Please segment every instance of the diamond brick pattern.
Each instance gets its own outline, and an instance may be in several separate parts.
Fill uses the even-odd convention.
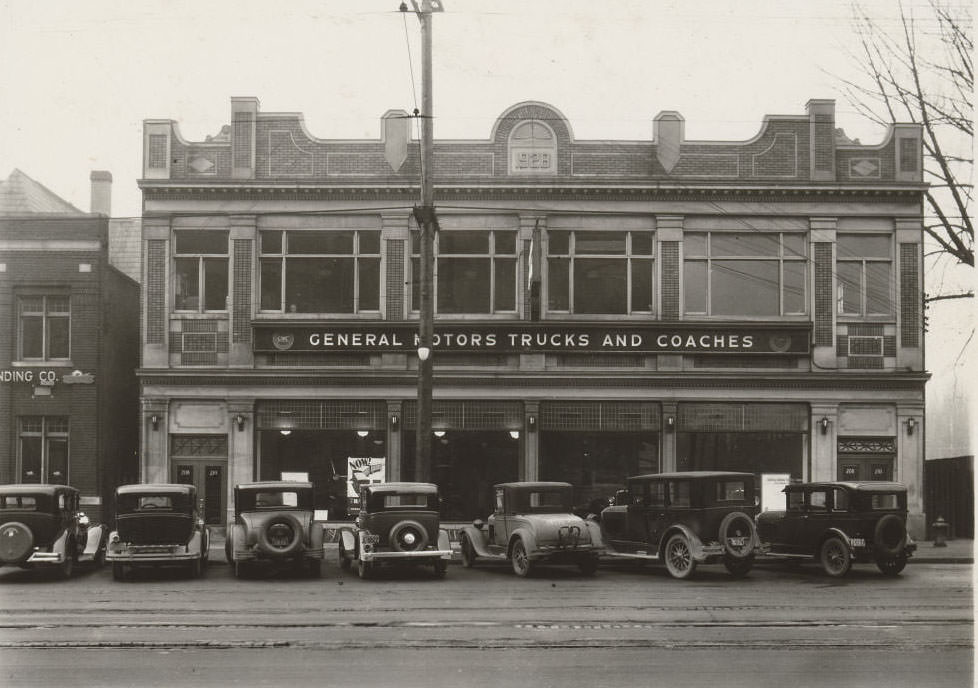
[[[241,240],[236,239],[234,243],[233,274],[233,327],[232,336],[234,343],[247,343],[251,341],[252,333],[250,322],[252,295],[252,262],[253,242],[247,239]]]
[[[679,242],[662,242],[661,254],[662,288],[662,320],[679,320],[680,286]]]
[[[166,242],[161,240],[152,240],[147,242],[147,273],[146,296],[146,336],[148,344],[163,344],[165,332],[165,285],[167,256],[166,255]]]
[[[833,289],[833,272],[832,245],[826,241],[815,244],[814,251],[814,262],[815,280],[814,295],[815,299],[814,308],[814,332],[813,337],[815,346],[832,346],[833,340],[833,310],[834,306]]]
[[[921,315],[922,301],[918,263],[918,248],[916,244],[905,243],[900,245],[900,307],[901,319],[900,342],[903,347],[919,347],[921,334]]]

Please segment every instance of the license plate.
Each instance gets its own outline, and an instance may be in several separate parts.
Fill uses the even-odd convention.
[[[380,539],[379,535],[373,534],[365,534],[361,536],[362,541],[366,544],[378,544]]]
[[[853,547],[865,547],[866,543],[864,538],[853,538],[850,540]]]
[[[731,546],[738,547],[744,547],[747,543],[747,537],[733,537],[728,539],[728,541]]]

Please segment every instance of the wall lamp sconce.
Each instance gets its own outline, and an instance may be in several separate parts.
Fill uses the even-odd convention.
[[[509,433],[510,437],[515,440],[519,440],[520,434],[519,430],[510,430]]]
[[[829,426],[831,421],[826,417],[823,416],[818,422],[820,428],[823,435],[827,434]]]
[[[154,431],[159,429],[160,417],[155,414],[150,417],[150,422]]]
[[[369,431],[367,430],[357,430],[356,434],[357,434],[358,437],[363,438],[367,437],[369,435]]]
[[[434,436],[440,438],[444,437],[446,433],[446,431],[442,430],[436,430],[432,432]]]
[[[246,423],[246,418],[242,414],[238,414],[234,417],[234,421],[239,431],[243,431]]]
[[[526,419],[527,431],[529,432],[533,432],[536,430],[537,422],[537,417],[533,414],[529,414]]]
[[[420,361],[424,362],[429,358],[431,353],[431,349],[427,347],[419,347],[417,350],[418,357]]]
[[[907,436],[912,435],[916,426],[917,422],[916,422],[915,418],[911,417],[905,421],[906,426]]]
[[[393,431],[397,431],[399,427],[399,416],[396,414],[392,414],[390,417],[390,426]]]
[[[675,428],[675,418],[672,414],[665,417],[665,424],[666,430],[672,432]]]

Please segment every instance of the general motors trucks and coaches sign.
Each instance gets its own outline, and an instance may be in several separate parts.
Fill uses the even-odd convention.
[[[473,323],[457,322],[435,322],[433,348],[437,352],[528,353],[598,353],[807,355],[810,351],[810,323],[768,325],[705,323],[660,323],[640,324],[592,323]],[[383,322],[359,323],[322,321],[315,323],[254,322],[256,352],[288,351],[293,352],[377,353],[414,352],[418,346],[418,325],[413,322]]]

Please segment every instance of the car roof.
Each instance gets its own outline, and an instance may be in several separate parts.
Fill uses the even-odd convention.
[[[0,494],[39,494],[52,495],[60,491],[66,491],[79,492],[76,488],[70,486],[57,484],[29,484],[16,484],[0,485]]]
[[[139,494],[143,495],[150,494],[170,494],[174,493],[193,494],[195,491],[195,486],[188,484],[158,483],[149,483],[145,484],[129,484],[120,486],[116,488],[116,493],[120,495]]]
[[[437,493],[438,489],[437,485],[429,483],[413,482],[390,482],[386,483],[374,483],[365,486],[375,493],[383,493],[387,492],[392,493],[419,493],[432,494]]]
[[[851,489],[869,492],[883,492],[906,491],[906,486],[901,483],[885,481],[825,481],[821,482],[793,483],[784,488],[793,490],[818,488],[823,487],[829,488],[834,487],[845,487]]]
[[[529,489],[527,490],[538,489],[572,488],[571,483],[554,481],[525,481],[523,482],[516,482],[500,483],[495,485],[496,488],[523,489]]]
[[[736,477],[753,479],[754,474],[745,472],[715,471],[687,471],[685,472],[674,472],[646,474],[628,477],[628,480],[657,479],[680,479],[720,477]]]
[[[261,482],[245,483],[236,485],[236,489],[243,490],[270,490],[295,489],[313,489],[313,483],[305,481],[259,481]]]

